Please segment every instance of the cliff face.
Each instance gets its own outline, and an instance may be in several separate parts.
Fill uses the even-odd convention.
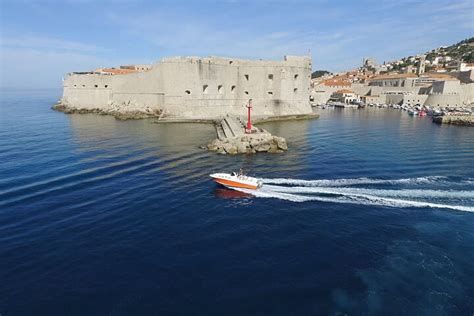
[[[69,74],[65,80],[63,96],[57,109],[72,112],[97,112],[105,114],[130,113],[145,117],[154,116],[188,119],[213,119],[229,114],[243,116],[246,112],[245,104],[252,98],[254,116],[275,116],[307,114],[312,112],[309,103],[309,91],[311,71],[311,60],[306,57],[285,57],[285,61],[254,61],[212,57],[203,59],[189,57],[165,59],[154,65],[149,71],[121,75],[85,74]]]

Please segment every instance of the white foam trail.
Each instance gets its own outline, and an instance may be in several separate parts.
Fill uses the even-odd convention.
[[[335,179],[306,180],[297,179],[281,178],[265,178],[259,179],[265,184],[284,184],[288,185],[311,186],[346,186],[362,184],[422,184],[437,183],[442,181],[446,179],[446,177],[440,176],[429,176],[425,177],[409,178],[388,180],[386,179],[369,178]]]
[[[261,189],[257,190],[253,190],[240,188],[232,188],[236,190],[247,193],[257,197],[266,198],[276,198],[293,202],[321,201],[324,202],[342,202],[343,198],[335,198],[316,196],[311,196],[301,195],[286,193],[277,192],[265,191]],[[347,198],[345,203],[351,203]]]
[[[349,203],[367,205],[376,205],[394,207],[420,207],[443,208],[463,211],[474,212],[474,207],[466,206],[442,204],[421,201],[417,201],[402,199],[396,199],[368,194],[356,193],[339,192],[332,190],[323,189],[318,192],[300,192],[288,193],[284,191],[275,190],[275,186],[265,186],[258,190],[239,189],[237,190],[251,194],[257,197],[272,198],[282,199],[294,202],[320,201],[324,202],[343,203]],[[334,194],[340,196],[334,197],[327,197],[312,195],[294,194],[296,193],[311,193]],[[284,187],[278,187],[284,189],[289,189]]]
[[[448,191],[439,190],[417,189],[401,189],[399,190],[391,189],[392,190],[384,189],[349,188],[345,187],[292,187],[269,185],[264,185],[267,189],[278,192],[295,193],[318,194],[350,194],[348,195],[362,194],[386,197],[404,197],[427,198],[440,198],[463,199],[474,199],[474,191],[456,191],[452,190]]]

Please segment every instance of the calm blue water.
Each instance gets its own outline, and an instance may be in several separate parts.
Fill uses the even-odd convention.
[[[49,110],[61,91],[2,91],[0,111],[0,315],[401,315],[472,315],[474,307],[474,128],[433,125],[428,118],[413,118],[398,110],[323,111],[319,120],[264,124],[269,131],[287,138],[291,150],[284,154],[229,157],[205,152],[196,146],[214,138],[213,128],[207,125],[177,124],[154,124],[149,121],[118,121],[110,117],[91,115],[67,115]],[[265,185],[256,195],[220,188],[210,181],[208,173],[240,169],[249,169],[251,174],[264,179]]]

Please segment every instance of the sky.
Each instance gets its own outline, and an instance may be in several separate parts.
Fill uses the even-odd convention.
[[[176,1],[144,0],[131,1],[123,0],[0,0],[0,88],[34,89],[39,88],[61,88],[63,75],[73,71],[86,71],[101,67],[110,67],[128,64],[154,63],[167,56],[224,56],[238,58],[281,60],[284,55],[312,55],[314,70],[321,69],[337,72],[359,67],[364,57],[371,57],[381,62],[421,53],[443,45],[449,45],[474,35],[474,0],[398,0],[394,1],[376,0],[342,1],[332,0],[222,0]]]

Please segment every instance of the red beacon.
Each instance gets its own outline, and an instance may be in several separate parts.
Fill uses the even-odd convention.
[[[246,106],[248,110],[248,116],[247,125],[245,131],[245,133],[249,133],[248,134],[252,132],[251,116],[252,102],[251,104],[252,100],[253,99],[249,99],[249,101],[247,105]]]

